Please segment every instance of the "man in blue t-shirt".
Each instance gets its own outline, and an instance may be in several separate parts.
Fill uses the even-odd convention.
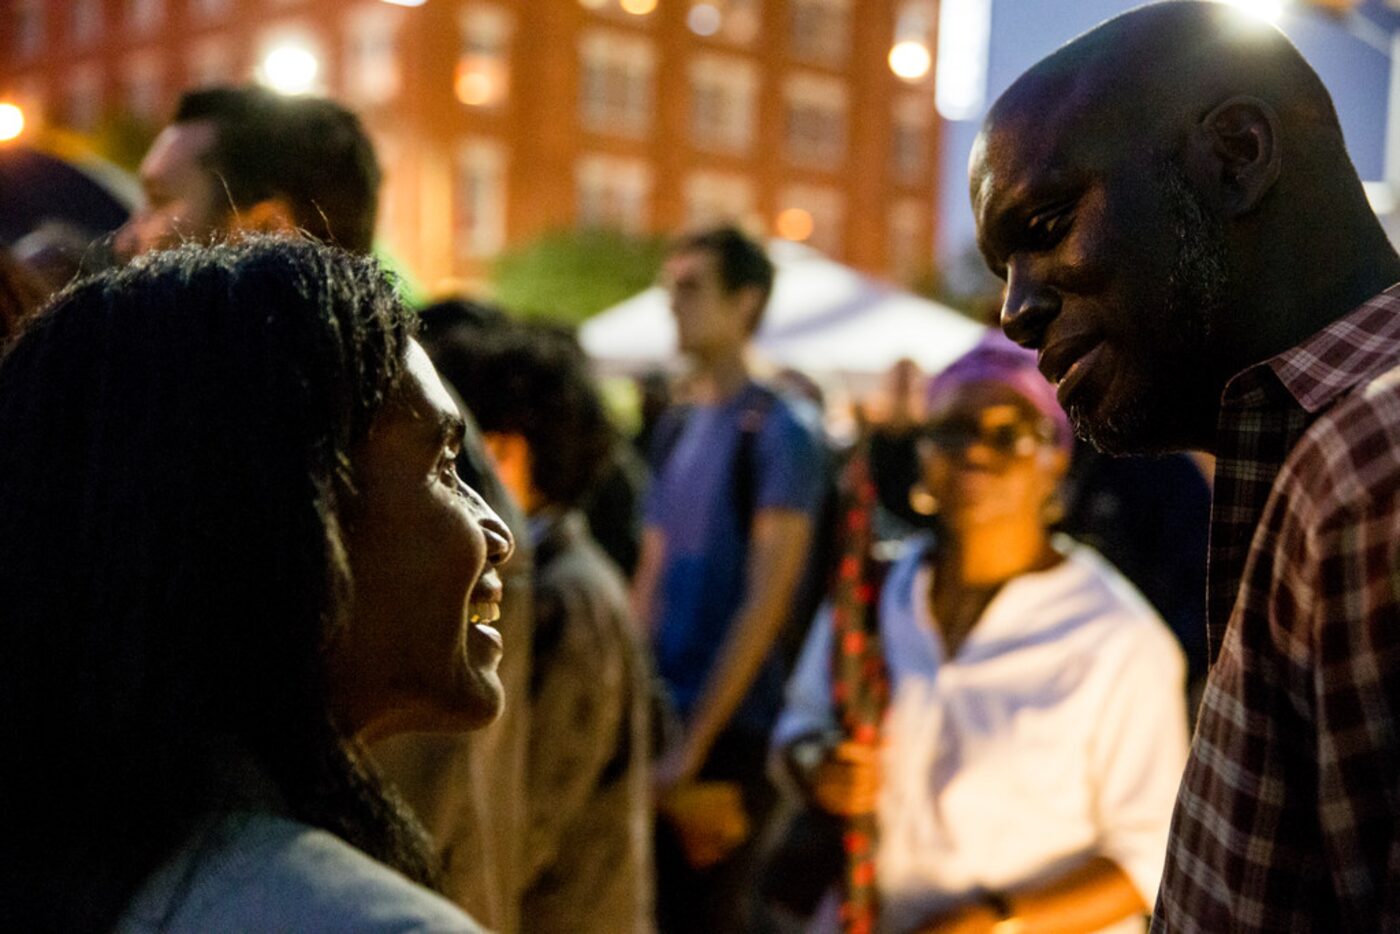
[[[693,405],[669,450],[650,497],[634,593],[636,617],[648,626],[660,673],[681,716],[682,734],[657,763],[655,783],[662,823],[658,835],[658,910],[662,931],[742,931],[753,871],[754,839],[775,800],[764,774],[768,734],[779,709],[784,672],[775,646],[807,559],[813,520],[823,489],[823,456],[816,425],[789,402],[752,380],[744,362],[744,348],[760,322],[772,286],[773,266],[759,245],[731,227],[688,236],[672,252],[662,272],[677,325],[680,350],[693,361]]]

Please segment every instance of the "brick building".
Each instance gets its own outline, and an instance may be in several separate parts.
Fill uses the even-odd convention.
[[[388,174],[381,228],[387,246],[429,285],[451,278],[475,279],[500,249],[557,227],[599,225],[663,233],[727,217],[757,230],[804,240],[866,271],[905,281],[925,271],[931,256],[938,141],[931,77],[909,83],[892,74],[886,59],[894,39],[933,21],[933,0],[430,0],[413,7],[378,0],[0,0],[0,97],[22,104],[33,124],[92,130],[107,113],[122,112],[158,125],[184,87],[262,77],[272,68],[363,113]]]

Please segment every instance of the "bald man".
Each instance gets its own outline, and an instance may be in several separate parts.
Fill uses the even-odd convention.
[[[1167,931],[1380,931],[1400,928],[1400,276],[1400,261],[1373,215],[1346,152],[1332,103],[1316,75],[1281,34],[1220,4],[1173,1],[1132,11],[1070,43],[1021,77],[995,105],[974,148],[969,177],[981,252],[1008,284],[1001,322],[1012,339],[1040,351],[1040,365],[1081,434],[1110,453],[1203,449],[1218,457],[1212,518],[1209,605],[1213,665],[1176,811],[1153,929]]]

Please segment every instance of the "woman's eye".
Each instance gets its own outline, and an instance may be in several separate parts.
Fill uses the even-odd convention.
[[[442,459],[439,466],[439,475],[443,482],[455,490],[460,491],[464,484],[457,472],[457,456],[453,454],[446,454]]]

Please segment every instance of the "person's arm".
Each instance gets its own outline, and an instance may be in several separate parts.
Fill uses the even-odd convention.
[[[752,527],[745,597],[699,697],[681,742],[657,764],[656,785],[662,790],[694,778],[711,747],[739,705],[774,644],[790,610],[790,600],[805,565],[812,522],[805,511],[782,508],[764,508],[756,513]]]
[[[1393,449],[1375,457],[1390,469],[1358,478],[1351,459],[1326,455],[1349,447],[1344,439],[1332,438],[1320,445],[1318,461],[1298,464],[1319,478],[1290,508],[1279,538],[1279,562],[1270,590],[1271,621],[1291,660],[1289,682],[1295,707],[1310,712],[1318,768],[1314,808],[1323,850],[1318,856],[1330,875],[1337,930],[1373,930],[1385,927],[1400,915],[1400,740],[1400,503]],[[1340,503],[1322,513],[1304,503]],[[1341,462],[1343,470],[1327,469]]]
[[[665,537],[661,529],[653,525],[647,525],[643,531],[639,557],[630,592],[632,615],[643,636],[648,638],[655,634],[657,623],[654,606],[655,592],[665,557]]]
[[[993,896],[932,920],[919,929],[919,934],[1075,934],[1097,931],[1124,918],[1147,913],[1148,908],[1133,881],[1123,869],[1107,857],[1095,857],[1087,862],[1040,885]]]

